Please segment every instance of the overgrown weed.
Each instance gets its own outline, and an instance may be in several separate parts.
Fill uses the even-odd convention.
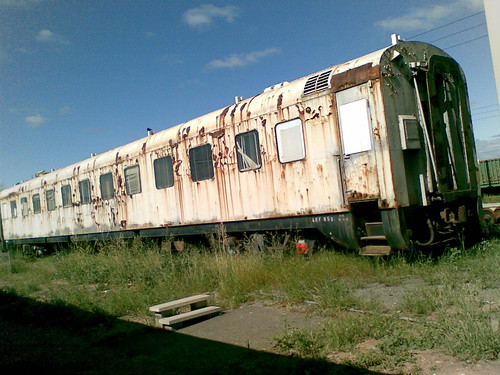
[[[412,350],[436,348],[460,358],[474,360],[495,358],[500,351],[498,333],[492,322],[498,321],[498,304],[487,305],[482,295],[485,290],[499,288],[500,238],[481,242],[470,249],[449,248],[439,258],[424,256],[409,258],[402,255],[386,259],[373,259],[327,250],[316,251],[312,256],[297,255],[293,247],[293,237],[279,234],[264,242],[262,237],[244,237],[236,247],[222,225],[212,239],[208,238],[209,248],[199,243],[186,243],[179,252],[169,242],[116,240],[106,243],[79,243],[64,251],[59,251],[48,257],[38,258],[15,251],[11,256],[12,271],[2,271],[2,289],[43,301],[77,306],[85,310],[102,312],[114,316],[132,315],[149,318],[148,307],[154,304],[203,292],[211,293],[220,305],[231,308],[253,300],[267,299],[275,303],[291,305],[307,305],[308,311],[327,316],[331,323],[306,330],[286,330],[276,340],[276,346],[285,353],[315,358],[328,356],[329,352],[353,352],[364,340],[377,340],[375,347],[348,359],[353,364],[399,367],[402,362],[410,360]],[[372,298],[363,298],[356,292],[373,284],[401,291],[399,303],[388,310],[382,310]],[[413,318],[412,322],[398,320],[400,313]],[[351,309],[364,310],[366,314],[354,313]]]

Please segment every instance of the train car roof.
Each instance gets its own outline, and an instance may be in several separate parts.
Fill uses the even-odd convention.
[[[253,116],[270,111],[276,111],[278,103],[282,108],[296,104],[303,94],[305,85],[309,78],[329,72],[329,76],[348,71],[354,68],[369,64],[373,66],[379,66],[382,56],[393,46],[389,46],[341,64],[334,65],[309,75],[290,82],[275,85],[255,96],[212,112],[178,125],[171,127],[130,143],[96,155],[68,166],[15,185],[0,192],[0,200],[13,195],[30,191],[35,188],[52,185],[59,181],[66,180],[76,175],[108,165],[112,164],[120,158],[127,159],[129,155],[136,155],[142,152],[150,152],[180,141],[184,138],[198,135],[202,130],[205,134],[227,125],[226,115],[237,116],[242,120],[245,113],[245,120],[249,118],[248,114],[254,114]],[[401,42],[405,45],[415,44],[431,46],[425,43],[415,42]],[[234,120],[238,123],[238,118]]]

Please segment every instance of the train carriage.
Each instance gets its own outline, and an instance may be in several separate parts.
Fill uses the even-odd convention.
[[[408,249],[414,245],[427,246],[450,239],[466,230],[477,234],[479,197],[478,172],[465,78],[458,64],[444,52],[431,45],[418,42],[400,42],[346,63],[333,66],[295,81],[278,84],[257,95],[195,119],[4,190],[0,194],[3,239],[10,244],[64,242],[122,237],[148,237],[181,236],[214,232],[221,222],[231,234],[293,229],[312,237],[319,234],[346,248],[357,250],[366,255],[388,254],[395,249]]]

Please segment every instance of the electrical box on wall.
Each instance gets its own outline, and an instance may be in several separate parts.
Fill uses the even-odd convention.
[[[402,150],[411,150],[420,149],[420,134],[419,129],[418,122],[417,118],[413,115],[398,115],[401,140]]]

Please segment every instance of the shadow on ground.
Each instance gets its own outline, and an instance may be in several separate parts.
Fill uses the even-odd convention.
[[[53,374],[250,374],[377,374],[367,370],[334,364],[319,360],[307,360],[268,353],[162,330],[109,317],[103,314],[86,312],[72,307],[41,303],[11,294],[0,292],[0,371],[5,374],[11,373],[46,372]]]

